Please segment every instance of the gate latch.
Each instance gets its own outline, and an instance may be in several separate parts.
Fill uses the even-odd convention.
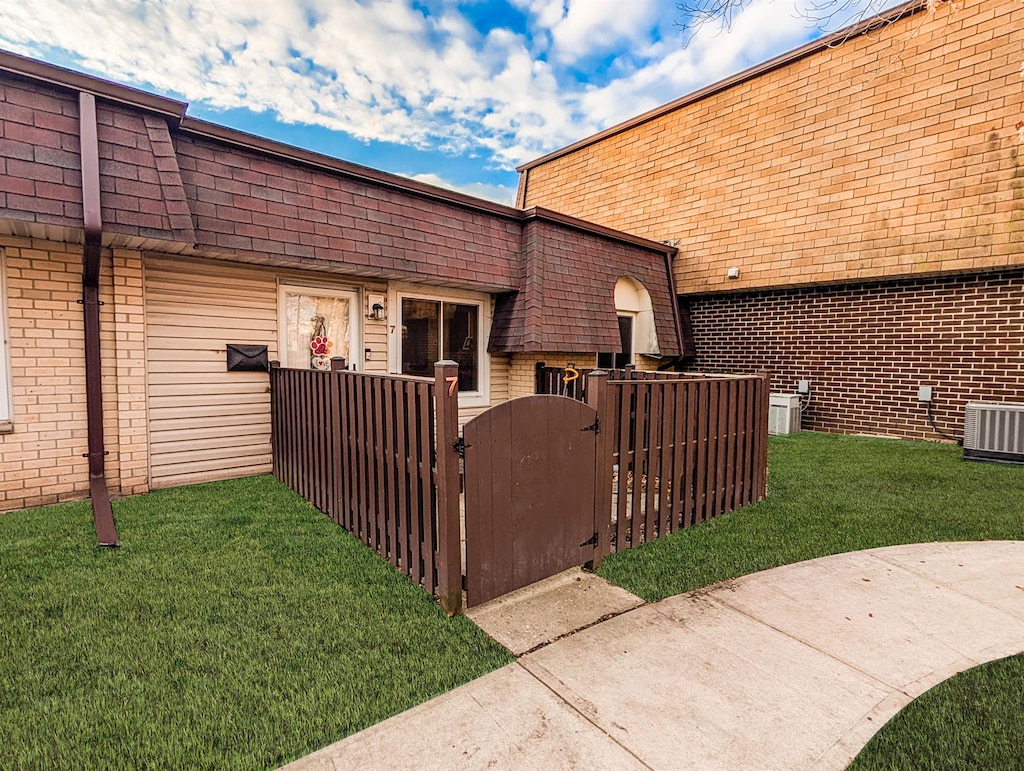
[[[580,431],[592,431],[596,433],[600,433],[600,419],[595,416],[595,420],[593,424],[584,428]]]
[[[598,533],[595,531],[590,539],[580,544],[580,548],[588,546],[596,546],[598,541]]]
[[[460,436],[453,444],[452,447],[455,452],[459,454],[460,457],[465,458],[465,452],[466,446],[464,438]]]

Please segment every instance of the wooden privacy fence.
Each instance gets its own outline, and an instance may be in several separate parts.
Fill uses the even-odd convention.
[[[271,385],[273,466],[275,476],[439,599],[446,611],[454,613],[460,609],[462,585],[458,456],[453,448],[457,435],[457,364],[450,362],[437,364],[434,379],[368,375],[336,368],[330,371],[271,368]]]
[[[470,464],[469,441],[459,439],[456,363],[438,362],[434,379],[371,375],[343,370],[323,371],[271,368],[273,465],[277,477],[439,599],[449,614],[462,609],[463,575],[460,455],[466,453],[466,489],[477,492],[467,503],[465,518],[497,516],[493,488],[472,474],[493,473],[494,463]],[[766,494],[768,385],[767,376],[694,376],[628,371],[590,373],[575,393],[577,401],[586,401],[597,421],[573,431],[593,432],[596,442],[589,445],[593,491],[580,491],[576,498],[593,497],[593,538],[582,539],[577,528],[566,534],[572,550],[590,546],[594,567],[605,557],[759,500]],[[531,494],[529,508],[555,516],[564,507],[565,480],[553,479],[539,489],[550,488],[551,501]],[[473,523],[465,532],[515,532],[517,512],[506,506],[507,523]],[[468,565],[482,564],[471,536],[467,539]],[[518,443],[530,453],[543,438],[526,436]],[[527,482],[510,478],[505,486],[514,490]],[[465,580],[471,592],[475,578],[470,569]],[[490,549],[502,548],[503,539],[493,539]],[[519,545],[525,560],[534,552]],[[550,419],[533,421],[550,429]],[[527,410],[533,402],[514,400]],[[516,458],[508,458],[514,475]],[[544,466],[557,468],[556,459]]]
[[[600,422],[598,463],[607,466],[604,475],[599,471],[596,565],[612,551],[621,551],[760,500],[766,495],[767,467],[768,380],[765,375],[721,376],[640,375],[645,379],[611,380],[607,374],[596,372],[588,375],[587,402],[597,410]]]

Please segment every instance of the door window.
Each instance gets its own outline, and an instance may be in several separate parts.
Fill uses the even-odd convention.
[[[358,319],[356,312],[358,306],[356,292],[349,292],[282,287],[282,360],[285,367],[295,368],[330,369],[332,357],[344,357],[348,366],[353,369],[358,361],[355,356]]]

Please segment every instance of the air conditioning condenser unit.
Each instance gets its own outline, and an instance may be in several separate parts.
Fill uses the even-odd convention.
[[[982,460],[1020,464],[1024,464],[1024,403],[989,403],[973,402],[967,404],[965,410],[964,441],[964,458],[968,460]]]
[[[781,394],[770,394],[769,405],[769,435],[776,435],[796,433],[801,430],[801,418],[800,399],[799,395]]]

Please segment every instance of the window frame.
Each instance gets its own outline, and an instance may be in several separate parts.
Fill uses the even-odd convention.
[[[488,294],[413,285],[399,285],[390,287],[388,303],[389,307],[388,333],[389,339],[389,373],[401,375],[403,358],[401,329],[403,300],[407,299],[441,303],[439,323],[439,347],[444,345],[444,304],[472,305],[477,307],[477,333],[476,345],[478,368],[478,391],[459,391],[459,405],[465,407],[490,406],[490,361],[486,348],[492,317],[492,298]]]
[[[349,304],[350,350],[344,354],[340,352],[332,352],[332,356],[345,356],[348,369],[359,371],[363,368],[362,353],[362,292],[360,288],[347,286],[328,286],[287,281],[278,281],[278,354],[283,368],[296,368],[294,364],[287,361],[288,337],[286,306],[286,294],[301,294],[316,297],[348,299]],[[305,366],[301,369],[310,368]]]
[[[13,423],[12,378],[10,332],[8,310],[6,268],[5,254],[4,250],[0,248],[0,429],[9,429]]]

